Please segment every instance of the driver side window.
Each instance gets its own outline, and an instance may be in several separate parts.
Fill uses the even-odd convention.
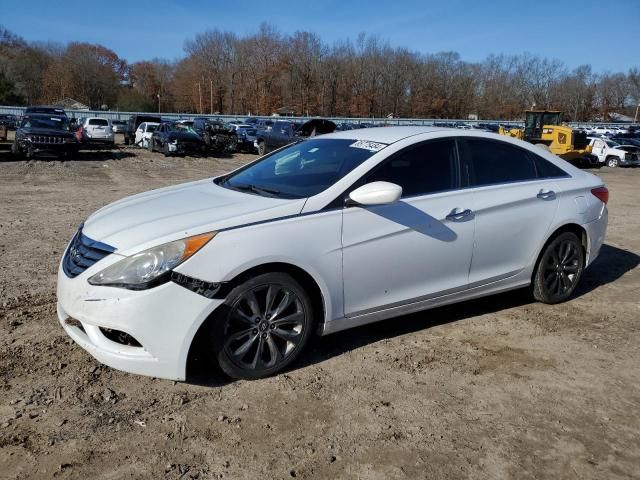
[[[455,150],[455,141],[450,139],[425,142],[408,148],[394,155],[366,176],[366,183],[377,181],[384,181],[396,184],[402,187],[403,191],[402,198],[429,194],[453,189],[458,187],[457,164]]]

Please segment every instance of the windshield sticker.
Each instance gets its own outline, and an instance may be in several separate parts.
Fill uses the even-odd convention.
[[[349,146],[353,148],[358,148],[368,150],[373,152],[377,152],[381,150],[387,146],[387,144],[369,141],[367,140],[359,140]]]
[[[59,118],[51,117],[50,120],[60,122],[63,120]]]

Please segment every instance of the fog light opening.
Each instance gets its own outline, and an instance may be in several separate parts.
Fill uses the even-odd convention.
[[[108,339],[116,343],[123,345],[134,347],[143,347],[134,337],[127,333],[119,330],[112,329],[101,327],[99,327],[103,335]]]

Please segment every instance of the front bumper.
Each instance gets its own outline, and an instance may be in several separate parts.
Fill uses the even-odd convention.
[[[58,274],[57,299],[57,313],[60,324],[71,338],[100,362],[117,369],[132,373],[174,380],[184,380],[186,376],[186,364],[190,346],[199,328],[205,320],[224,300],[206,298],[172,282],[145,291],[133,291],[119,288],[91,286],[86,279],[109,264],[100,261],[75,278],[68,278],[60,266]],[[106,337],[104,329],[117,330],[133,337],[141,346],[127,345]]]
[[[183,142],[179,142],[177,143],[168,143],[169,151],[170,153],[185,154],[192,153],[196,153],[200,154],[205,152],[207,147],[206,144],[202,144]]]
[[[640,166],[640,159],[636,158],[632,158],[630,159],[620,159],[619,164],[620,166],[631,167],[636,167]]]

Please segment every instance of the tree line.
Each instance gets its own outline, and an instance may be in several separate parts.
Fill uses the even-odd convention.
[[[378,37],[361,34],[354,40],[348,39],[329,45],[314,33],[302,31],[287,35],[265,23],[253,34],[243,36],[220,30],[206,31],[185,42],[183,59],[173,61],[157,58],[130,64],[105,46],[73,41],[66,45],[28,42],[0,25],[0,105],[21,105],[56,102],[71,97],[95,109],[105,108],[124,111],[154,111],[206,114],[211,113],[269,115],[277,111],[299,115],[341,116],[350,117],[467,118],[471,113],[482,119],[518,119],[524,110],[531,107],[563,110],[567,120],[582,121],[606,119],[611,112],[633,114],[640,100],[640,69],[633,67],[624,72],[595,73],[589,64],[570,69],[563,62],[526,53],[518,55],[491,55],[481,62],[467,62],[456,51],[425,54],[400,47],[393,47]]]

